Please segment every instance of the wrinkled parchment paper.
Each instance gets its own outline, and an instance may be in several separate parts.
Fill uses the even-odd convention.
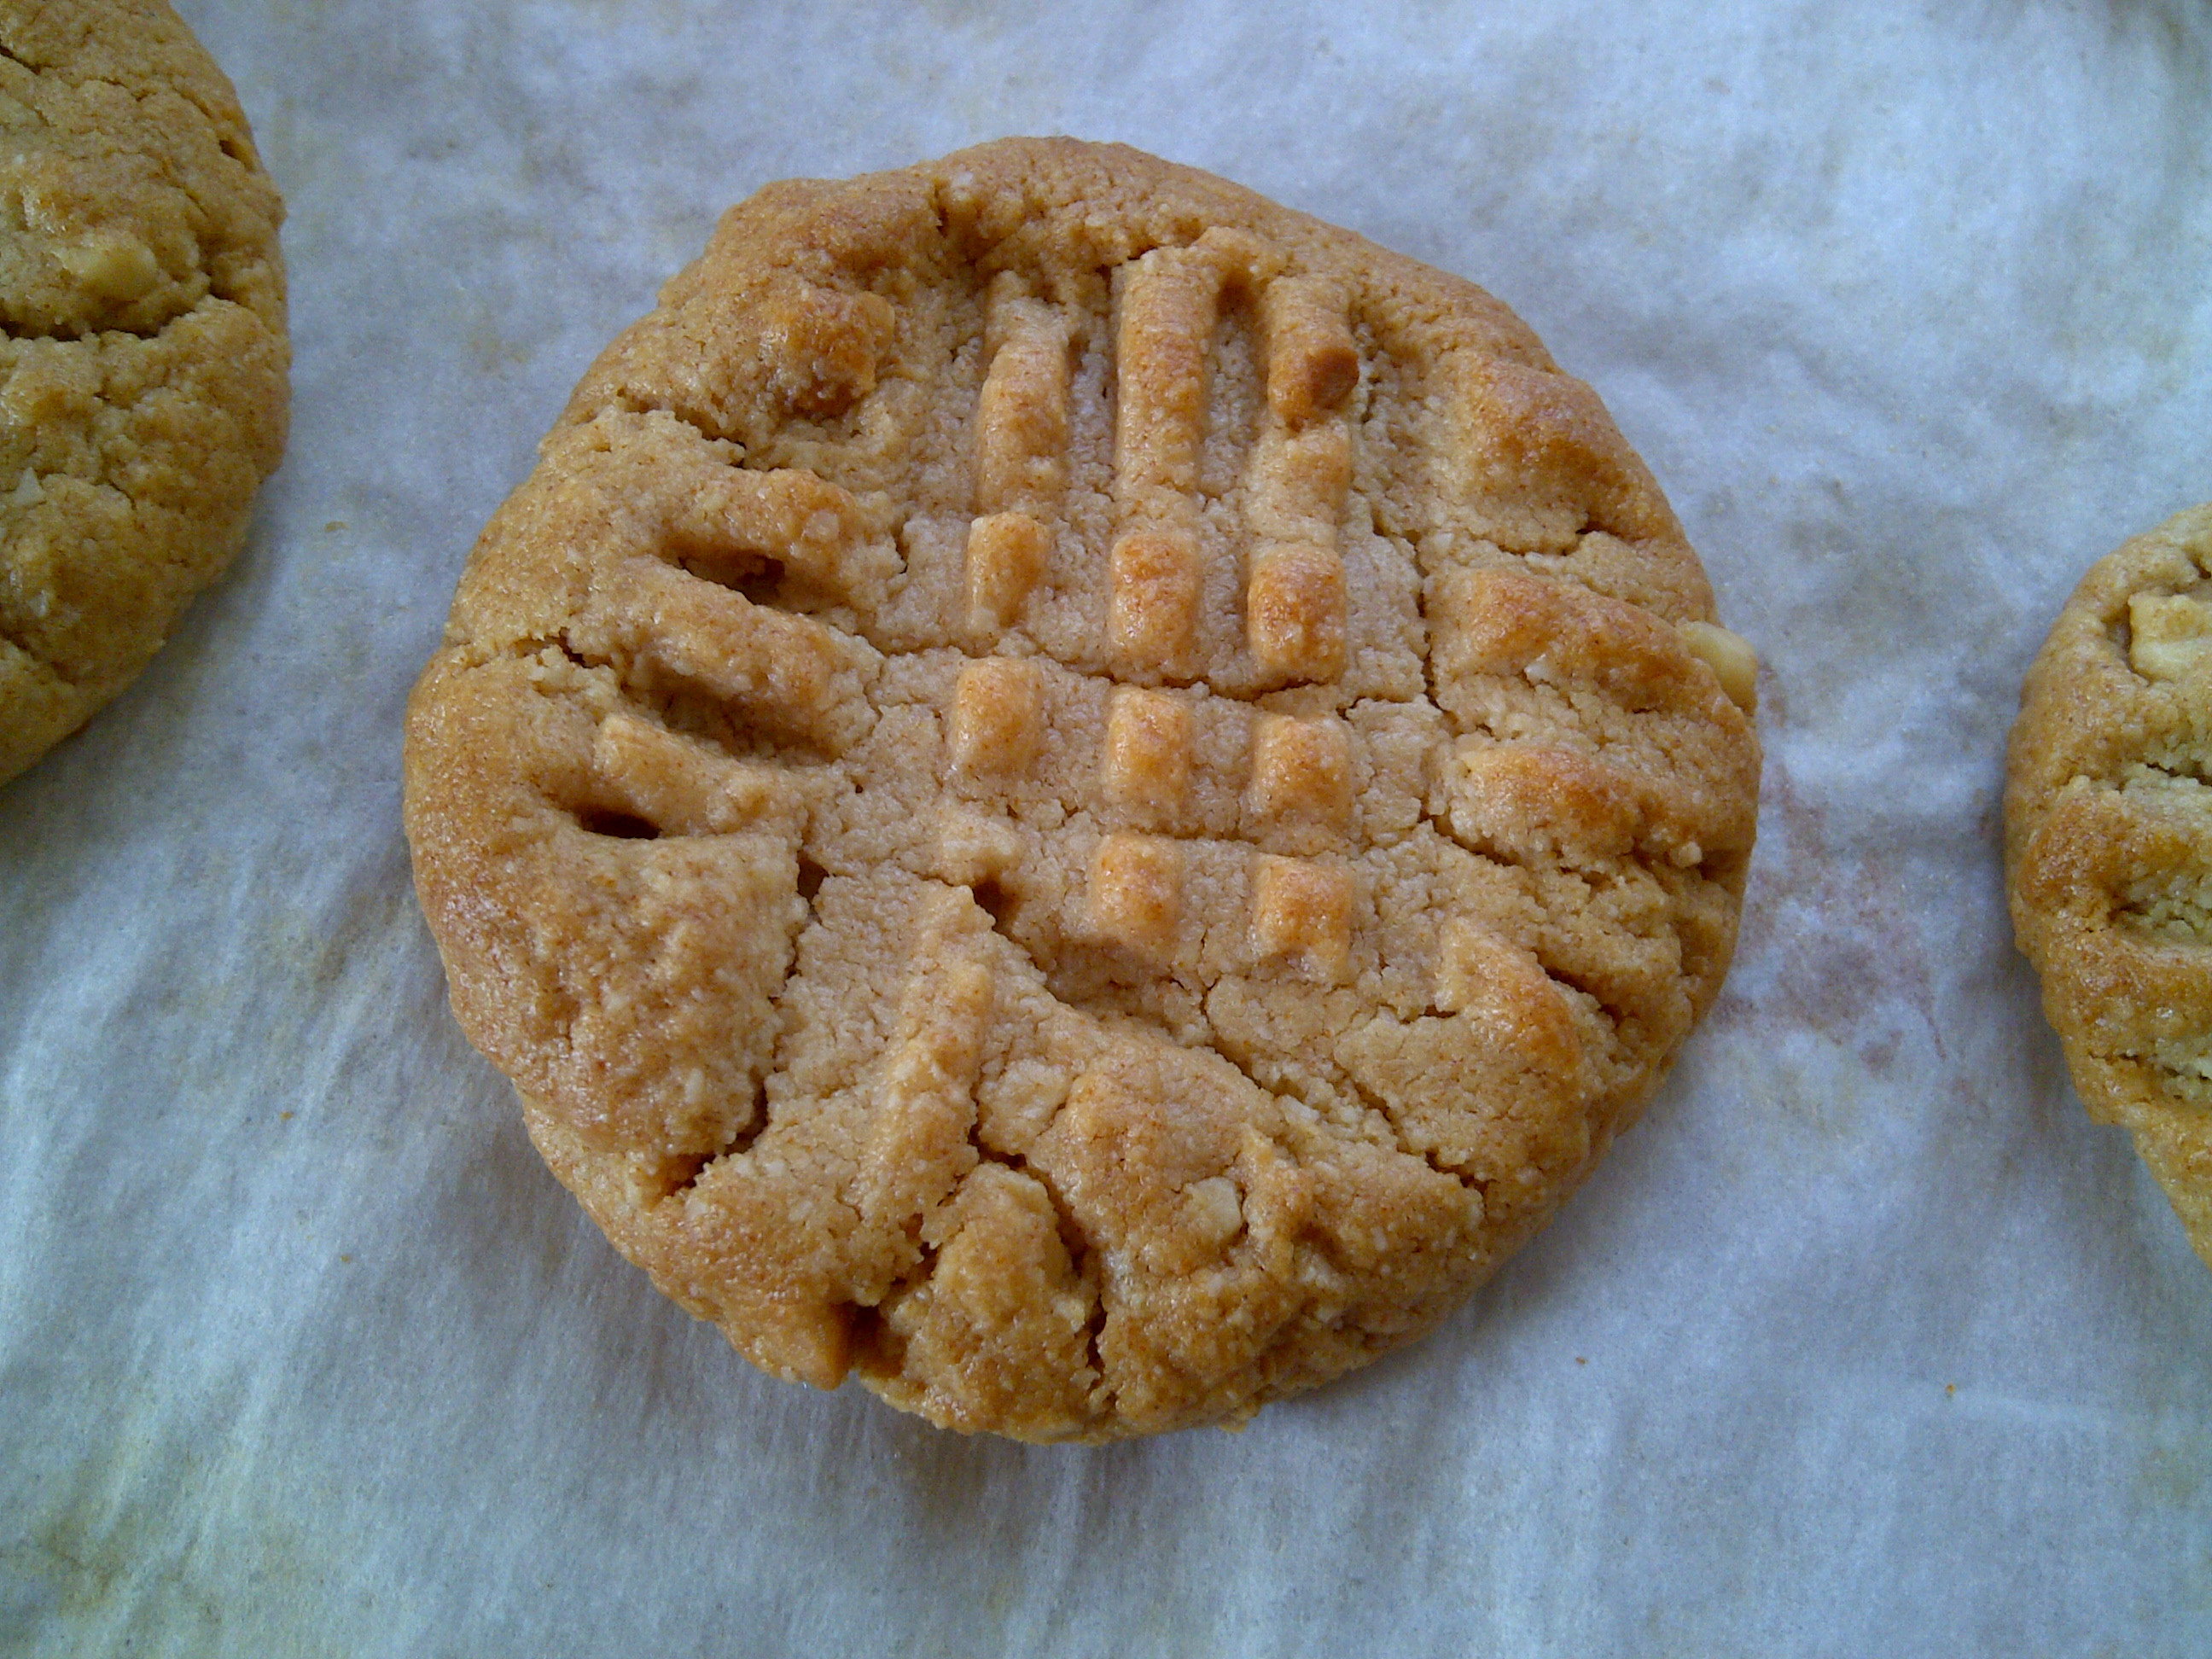
[[[130,694],[0,797],[0,1650],[35,1654],[2192,1654],[2212,1650],[2212,1284],[2121,1135],[2083,1119],[2005,923],[1996,846],[2002,748],[2027,659],[2087,562],[2212,488],[2212,14],[2197,0],[1197,5],[628,0],[191,0],[181,8],[235,80],[290,209],[295,427],[246,556]],[[1427,1343],[1231,1434],[1085,1451],[959,1439],[846,1391],[825,1396],[759,1376],[617,1260],[527,1147],[507,1086],[453,1030],[398,828],[399,716],[469,546],[593,354],[702,244],[718,210],[771,179],[896,166],[1007,131],[1121,138],[1214,171],[1490,286],[1601,392],[1672,495],[1735,625],[1761,650],[1767,764],[1761,838],[1735,975],[1667,1088],[1562,1218]]]

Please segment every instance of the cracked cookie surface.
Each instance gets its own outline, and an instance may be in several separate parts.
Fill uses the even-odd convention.
[[[2094,1119],[2125,1127],[2178,1213],[2197,1254],[2212,1266],[2212,505],[2185,512],[2098,562],[2069,599],[2029,672],[2011,739],[2005,805],[2008,896],[2018,943],[2040,975],[2045,1014],[2059,1034],[2075,1086]]]
[[[277,193],[261,166],[230,85],[172,11],[146,0],[0,0],[0,782],[15,775],[85,721],[144,668],[190,599],[226,568],[243,543],[254,493],[280,458],[285,437],[288,356]]]
[[[410,711],[405,806],[417,882],[465,1030],[517,1085],[535,1144],[621,1250],[767,1370],[827,1386],[848,1376],[941,1424],[1037,1439],[1098,1439],[1244,1418],[1425,1330],[1547,1218],[1644,1101],[1725,971],[1753,835],[1758,769],[1748,647],[1714,623],[1708,584],[1663,499],[1595,398],[1483,291],[1212,178],[1121,148],[1010,140],[892,174],[773,185],[726,215],[706,252],[586,374],[528,480],[484,531]]]

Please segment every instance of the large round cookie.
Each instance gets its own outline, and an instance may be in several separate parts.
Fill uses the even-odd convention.
[[[518,1085],[536,1145],[622,1250],[766,1370],[828,1386],[847,1375],[941,1424],[1042,1439],[1099,1439],[1243,1417],[1419,1334],[1540,1225],[1644,1102],[1725,971],[1753,838],[1758,768],[1748,649],[1714,624],[1708,583],[1659,492],[1593,396],[1484,292],[1213,179],[1121,148],[1010,140],[901,173],[771,186],[726,215],[706,252],[587,374],[529,478],[483,532],[409,716],[406,811],[417,880],[466,1032]]]
[[[2212,505],[2185,512],[2094,565],[2063,611],[2026,679],[2021,714],[2012,732],[2006,800],[2006,848],[2010,902],[2017,941],[2040,973],[2045,1013],[2059,1034],[2075,1085],[2094,1118],[2124,1126],[2178,1212],[2198,1254],[2212,1265]]]
[[[286,429],[285,285],[276,244],[281,208],[228,82],[174,15],[157,0],[0,0],[0,782],[15,775],[90,717],[145,666],[191,598],[223,570],[243,542],[254,491],[281,456]]]

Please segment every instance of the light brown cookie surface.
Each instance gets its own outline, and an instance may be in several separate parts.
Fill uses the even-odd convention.
[[[2167,1194],[2198,1254],[2212,1265],[2212,505],[2184,513],[2098,562],[2070,597],[2028,674],[2010,748],[2005,812],[2008,890],[2016,939],[2041,975],[2045,1011],[2060,1036],[2075,1086],[2095,1119],[2124,1126]]]
[[[1011,140],[897,173],[773,185],[726,215],[708,250],[587,374],[532,476],[485,530],[410,712],[405,803],[418,886],[470,1037],[517,1082],[536,1144],[621,1249],[764,1369],[828,1386],[848,1375],[942,1424],[1043,1439],[1104,1438],[1243,1417],[1424,1331],[1546,1219],[1648,1097],[1726,969],[1753,832],[1758,766],[1748,648],[1714,623],[1706,580],[1662,496],[1593,396],[1482,291],[1211,178],[1125,149]]]
[[[228,83],[168,7],[149,0],[0,0],[0,781],[15,775],[85,721],[145,666],[191,598],[219,574],[242,545],[254,491],[281,456],[286,429],[285,289],[276,240],[281,207]]]

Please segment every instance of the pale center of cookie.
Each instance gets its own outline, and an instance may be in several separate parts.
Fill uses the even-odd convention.
[[[1276,276],[1281,257],[1247,234],[1216,229],[1192,247],[1154,251],[1130,272],[1119,314],[1113,496],[1118,528],[1109,553],[1109,635],[1122,667],[1183,684],[1198,678],[1205,575],[1199,523],[1212,343],[1230,286],[1254,287],[1267,409],[1247,466],[1246,516],[1252,536],[1243,603],[1246,642],[1261,684],[1333,684],[1345,668],[1347,595],[1337,535],[1352,471],[1346,404],[1360,374],[1342,293],[1323,279]],[[1016,618],[1043,573],[1065,488],[1071,418],[1068,320],[1002,277],[988,295],[987,339],[993,348],[975,425],[975,519],[965,547],[969,633],[989,642]],[[1194,753],[1193,710],[1185,694],[1123,685],[1112,691],[1094,771],[1097,796],[1130,828],[1106,835],[1090,860],[1088,914],[1096,937],[1158,960],[1171,951],[1182,913],[1183,863],[1171,834],[1187,826],[1192,779],[1206,769]],[[1310,826],[1314,851],[1340,846],[1349,823],[1350,737],[1340,718],[1260,715],[1250,737],[1249,817]],[[1354,904],[1350,876],[1307,859],[1264,854],[1252,876],[1249,929],[1255,957],[1287,959],[1313,978],[1335,980],[1347,965]],[[971,776],[1019,777],[1036,765],[1054,709],[1035,667],[993,656],[960,671],[950,730],[955,765]]]

